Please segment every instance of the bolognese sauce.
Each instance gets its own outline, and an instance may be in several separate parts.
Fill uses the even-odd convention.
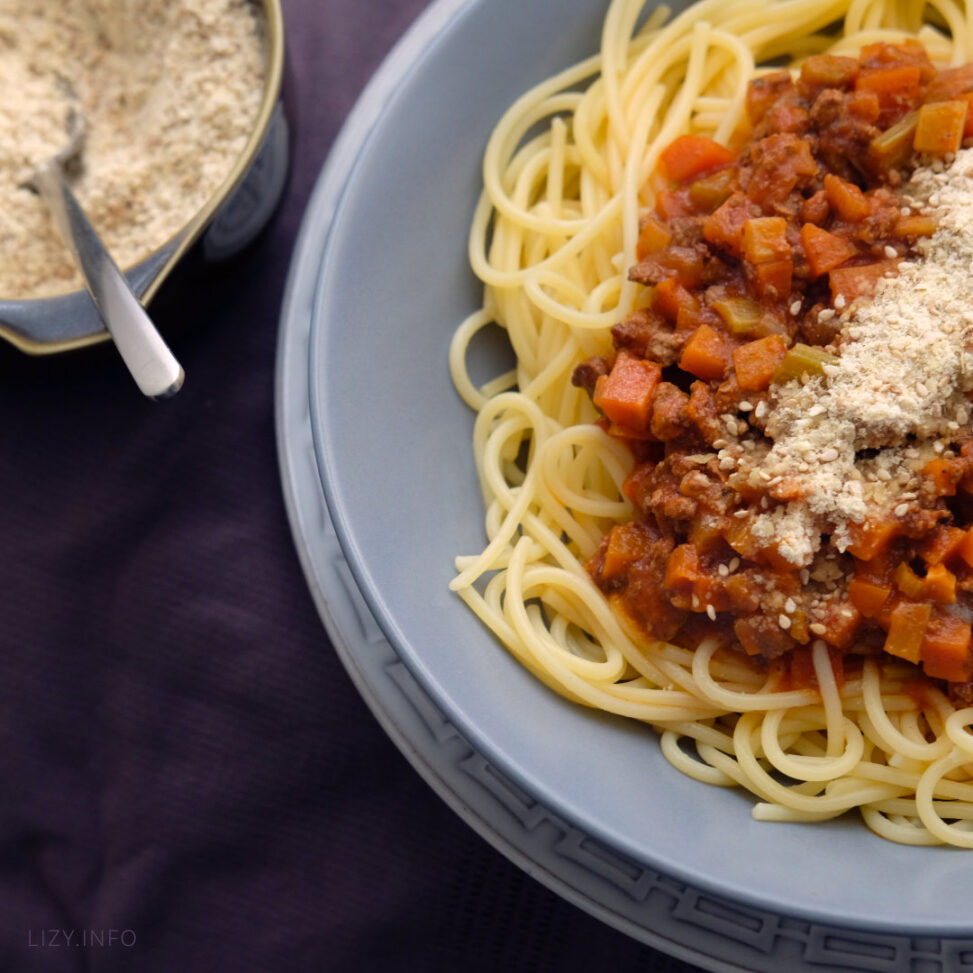
[[[935,191],[973,133],[973,66],[938,71],[919,42],[867,45],[857,58],[825,54],[807,58],[796,77],[786,70],[764,74],[750,84],[747,103],[750,130],[734,149],[697,135],[683,135],[662,152],[654,211],[643,219],[630,279],[646,287],[643,305],[612,328],[613,351],[579,365],[572,380],[589,392],[609,433],[627,442],[637,460],[623,488],[635,511],[631,522],[612,527],[587,567],[599,586],[646,635],[692,648],[709,636],[787,670],[795,683],[809,678],[809,646],[820,638],[830,647],[836,673],[863,655],[885,652],[915,664],[929,677],[947,681],[954,699],[973,700],[973,445],[964,362],[947,360],[966,332],[944,318],[916,270],[933,260],[942,215],[934,194],[917,194],[911,173],[928,173]],[[895,326],[903,301],[930,315]]]

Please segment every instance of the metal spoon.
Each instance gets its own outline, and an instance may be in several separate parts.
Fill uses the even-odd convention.
[[[73,254],[83,274],[86,286],[121,356],[142,392],[152,399],[164,399],[173,395],[182,387],[184,372],[151,320],[80,206],[65,177],[64,168],[82,150],[85,134],[84,118],[78,110],[71,108],[68,117],[68,142],[63,149],[42,163],[31,176],[31,184],[46,202],[61,236]]]

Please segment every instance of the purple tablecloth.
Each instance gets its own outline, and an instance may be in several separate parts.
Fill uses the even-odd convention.
[[[174,400],[158,405],[142,400],[110,345],[40,360],[0,347],[0,775],[0,969],[16,971],[457,971],[692,970],[614,931],[557,897],[507,861],[449,810],[390,743],[350,682],[329,643],[300,571],[283,505],[275,445],[273,384],[279,309],[292,246],[308,194],[343,118],[381,58],[424,5],[424,0],[284,0],[289,52],[285,100],[294,138],[291,181],[272,224],[255,244],[227,264],[175,280],[153,304],[153,313],[187,371],[186,387]]]

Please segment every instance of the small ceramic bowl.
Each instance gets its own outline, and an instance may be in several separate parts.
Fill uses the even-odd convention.
[[[237,163],[209,200],[176,235],[137,265],[123,268],[134,291],[143,304],[148,304],[177,264],[191,251],[199,250],[204,260],[216,261],[228,258],[248,244],[265,225],[279,201],[286,179],[289,149],[287,126],[280,100],[284,58],[283,21],[280,0],[259,0],[266,22],[266,69],[263,94],[254,127]],[[39,355],[57,353],[110,339],[88,293],[84,288],[61,295],[27,300],[0,300],[0,337],[27,353]]]

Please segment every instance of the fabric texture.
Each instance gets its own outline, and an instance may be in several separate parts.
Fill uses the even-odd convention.
[[[432,792],[385,735],[357,693],[329,643],[298,563],[282,500],[274,428],[274,371],[279,312],[292,246],[311,187],[347,111],[381,59],[424,5],[424,0],[284,0],[288,47],[285,103],[293,139],[291,176],[282,204],[265,233],[245,252],[220,266],[190,266],[163,288],[151,311],[187,371],[185,387],[173,400],[155,404],[142,399],[110,344],[56,357],[31,358],[5,345],[0,349],[0,593],[0,776],[0,970],[31,973],[319,971],[574,971],[600,969],[689,973],[695,968],[663,955],[610,928],[544,888],[481,839]]]

